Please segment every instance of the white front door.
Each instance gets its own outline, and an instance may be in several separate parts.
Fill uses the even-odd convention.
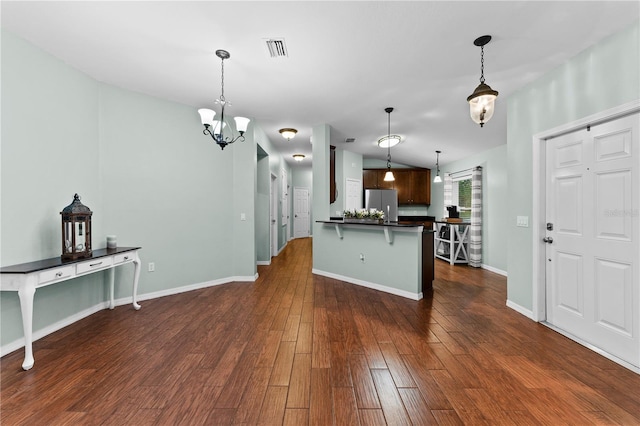
[[[546,283],[547,321],[562,330],[635,366],[640,366],[640,254],[639,157],[639,115],[636,114],[564,135],[547,141],[546,150],[547,181]]]
[[[301,238],[309,236],[309,192],[308,188],[298,188],[297,186],[294,190],[294,238]]]

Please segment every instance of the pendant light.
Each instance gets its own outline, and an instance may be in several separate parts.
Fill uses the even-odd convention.
[[[494,105],[498,92],[492,89],[489,85],[485,84],[484,71],[484,46],[491,41],[491,35],[485,35],[478,38],[474,41],[474,45],[481,47],[481,72],[480,83],[471,95],[467,99],[470,106],[470,115],[473,121],[483,127],[484,124],[490,120],[494,112]]]
[[[239,136],[234,136],[231,126],[225,121],[225,105],[232,105],[224,98],[224,60],[230,58],[229,52],[225,50],[218,50],[214,53],[221,59],[221,96],[214,102],[221,105],[221,111],[220,120],[214,120],[215,111],[205,108],[199,109],[198,112],[201,117],[201,121],[204,126],[203,134],[211,136],[214,141],[219,145],[222,150],[229,144],[231,144],[238,140],[245,141],[244,135],[250,122],[249,118],[239,117],[234,118]],[[223,133],[227,128],[227,136]],[[230,132],[232,136],[228,136]]]
[[[395,181],[395,178],[391,170],[391,157],[390,152],[391,144],[386,145],[388,149],[387,162],[387,172],[385,173],[384,180],[385,181],[389,182],[390,181]],[[388,137],[389,139],[391,135],[390,132],[390,115],[394,108],[390,107],[386,107],[385,111],[388,115]]]
[[[442,182],[442,179],[440,175],[439,164],[439,154],[442,152],[438,150],[436,150],[437,158],[436,165],[437,169],[437,173],[433,181],[434,183],[438,183]]]

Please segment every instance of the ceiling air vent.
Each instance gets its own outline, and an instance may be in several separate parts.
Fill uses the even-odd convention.
[[[350,137],[352,138],[347,138],[345,139],[345,143],[353,143],[355,142],[355,138],[354,138]]]
[[[265,40],[270,57],[275,58],[284,57],[288,57],[288,53],[286,47],[284,38],[276,39],[272,38]]]

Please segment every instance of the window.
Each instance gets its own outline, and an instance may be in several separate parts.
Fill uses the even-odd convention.
[[[452,187],[452,203],[457,206],[461,218],[465,220],[470,220],[471,216],[471,191],[472,181],[470,175],[464,175],[459,177],[453,178]]]

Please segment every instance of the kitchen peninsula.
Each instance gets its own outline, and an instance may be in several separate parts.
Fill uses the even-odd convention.
[[[423,293],[432,289],[434,256],[433,255],[433,241],[434,231],[420,224],[389,222],[377,222],[337,220],[315,221],[322,225],[313,238],[321,238],[324,246],[331,252],[330,261],[320,265],[314,265],[314,273],[416,300],[422,299]]]

